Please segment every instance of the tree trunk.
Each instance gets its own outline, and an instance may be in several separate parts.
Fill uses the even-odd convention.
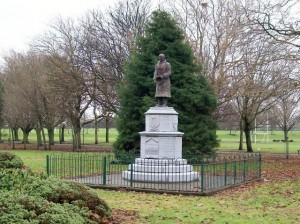
[[[54,145],[54,128],[50,127],[52,128],[47,128],[48,131],[49,145]]]
[[[18,130],[18,128],[12,128],[13,138],[15,141],[19,141]]]
[[[36,131],[37,141],[37,146],[39,150],[39,147],[43,145],[42,140],[41,129],[40,128],[36,128],[35,131]]]
[[[29,144],[29,139],[28,141],[29,133],[30,132],[24,131],[23,132],[23,139],[22,143],[24,144],[24,149],[26,149],[26,144]]]
[[[23,129],[22,128],[23,135],[23,139],[22,143],[25,144],[29,144],[29,140],[28,139],[30,131]]]
[[[243,150],[243,123],[242,119],[240,119],[239,126],[240,131],[240,135],[239,148],[237,149],[242,150]]]
[[[44,149],[45,150],[47,150],[46,140],[44,128],[41,129],[43,143]]]
[[[85,130],[86,129],[82,128],[82,139],[81,144],[82,142],[82,147],[84,147],[85,141]]]
[[[62,132],[60,127],[58,130],[59,130],[59,144],[62,144],[62,140],[61,136]]]
[[[65,142],[64,137],[65,127],[64,123],[61,128],[61,142]]]
[[[288,132],[287,128],[284,128],[283,132],[284,130],[284,140],[288,139]]]
[[[95,121],[95,144],[96,144],[100,143],[98,141],[98,123],[99,122]]]
[[[14,130],[12,128],[10,129],[11,135],[12,145],[12,149],[15,149],[15,141],[14,136],[15,138],[14,134]]]
[[[98,122],[96,117],[97,117],[96,109],[95,105],[93,111],[94,116],[95,120],[94,118],[95,130],[95,144],[96,144],[100,143],[98,141]]]
[[[21,128],[21,129],[23,133],[23,139],[22,143],[24,144],[24,149],[26,149],[26,144],[29,144],[29,140],[28,139],[30,131],[33,129],[30,125],[28,125],[24,128]]]
[[[83,148],[82,147],[81,142],[81,130],[80,121],[77,122],[77,123],[73,125],[73,130],[74,134],[73,135],[73,148],[74,150],[79,149]]]
[[[247,118],[244,118],[244,130],[246,141],[247,152],[253,152],[251,138],[251,124],[252,123],[248,122]]]

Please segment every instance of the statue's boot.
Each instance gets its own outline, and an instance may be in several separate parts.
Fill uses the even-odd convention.
[[[162,106],[167,107],[168,98],[163,98],[162,101]]]
[[[157,106],[160,107],[162,107],[164,102],[163,103],[163,98],[159,97],[157,102]]]

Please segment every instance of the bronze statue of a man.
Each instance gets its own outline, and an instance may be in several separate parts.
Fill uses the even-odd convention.
[[[156,92],[155,96],[157,99],[157,106],[167,106],[168,99],[171,97],[171,93],[170,88],[171,90],[171,84],[169,76],[171,75],[171,64],[166,61],[164,53],[159,55],[159,60],[155,66],[155,70],[153,79],[156,83]]]

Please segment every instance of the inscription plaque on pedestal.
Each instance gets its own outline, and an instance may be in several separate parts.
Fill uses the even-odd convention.
[[[175,156],[174,150],[175,148],[175,138],[173,137],[165,137],[160,139],[159,146],[161,157],[166,158],[174,158]]]
[[[154,139],[155,138],[151,138],[145,141],[145,157],[148,158],[158,158],[159,156],[159,147],[158,140]]]

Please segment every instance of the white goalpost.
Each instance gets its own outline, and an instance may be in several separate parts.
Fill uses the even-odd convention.
[[[265,140],[267,144],[268,142],[269,144],[269,127],[268,114],[265,128],[266,126],[266,130],[264,131],[257,131],[257,127],[256,120],[255,118],[255,127],[253,135],[254,139],[251,139],[255,142],[253,143],[257,143],[257,135],[261,135],[263,136],[261,142],[262,143],[264,143]],[[264,125],[262,128],[264,129]]]
[[[264,143],[266,141],[268,144],[269,142],[269,136],[268,131],[264,132],[257,132],[253,134],[254,136],[254,143],[257,143],[257,139],[258,141],[257,137],[259,137],[256,135],[261,135],[263,136],[261,140],[261,143]]]

